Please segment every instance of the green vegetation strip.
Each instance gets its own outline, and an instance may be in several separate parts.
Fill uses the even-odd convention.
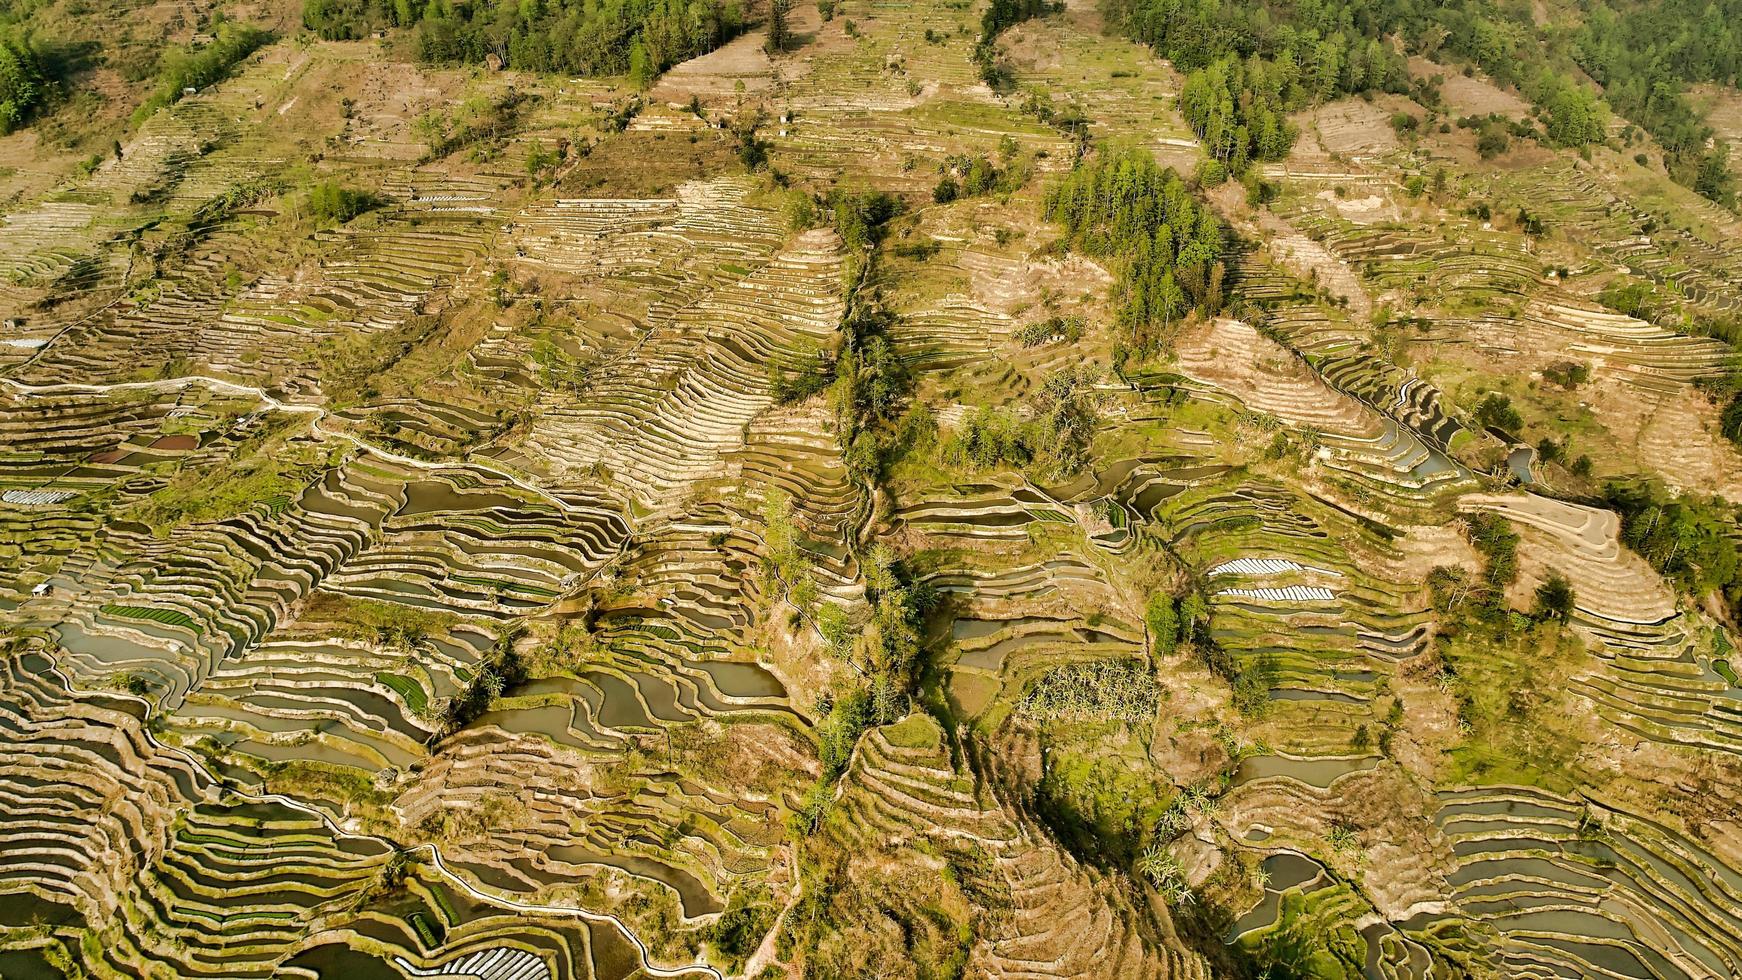
[[[156,622],[161,624],[192,628],[196,622],[188,615],[178,610],[110,604],[106,604],[99,608],[101,613],[107,616]]]
[[[427,696],[422,686],[412,678],[397,674],[382,672],[375,675],[376,681],[397,693],[412,711],[419,714],[423,713],[427,707]]]

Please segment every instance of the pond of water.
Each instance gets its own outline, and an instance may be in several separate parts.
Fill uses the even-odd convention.
[[[313,948],[297,955],[288,961],[285,965],[311,970],[323,980],[406,980],[407,975],[385,960],[340,944],[332,944]]]
[[[460,491],[445,481],[427,480],[408,484],[406,490],[406,502],[395,515],[403,517],[443,511],[465,511],[495,508],[523,508],[529,505],[520,499],[504,494],[485,491]]]
[[[1236,786],[1257,779],[1276,777],[1288,777],[1320,789],[1329,788],[1332,782],[1341,776],[1376,767],[1378,759],[1374,757],[1296,759],[1279,755],[1251,756],[1243,761],[1234,779]]]

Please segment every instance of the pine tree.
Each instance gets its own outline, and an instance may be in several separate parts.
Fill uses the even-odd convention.
[[[772,55],[785,51],[791,40],[787,19],[791,0],[770,0],[767,38],[765,42],[765,50]]]

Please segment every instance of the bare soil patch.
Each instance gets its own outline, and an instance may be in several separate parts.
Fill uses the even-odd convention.
[[[1481,75],[1464,75],[1461,68],[1437,64],[1417,55],[1408,61],[1411,75],[1421,80],[1440,75],[1442,98],[1457,116],[1485,116],[1496,113],[1513,120],[1525,119],[1530,113],[1530,104],[1516,94],[1502,89]]]
[[[1370,156],[1396,151],[1400,146],[1390,122],[1393,113],[1403,111],[1419,114],[1421,110],[1408,100],[1397,96],[1382,96],[1369,101],[1357,98],[1342,99],[1295,115],[1293,120],[1300,129],[1300,138],[1294,152],[1305,160],[1323,156]]]

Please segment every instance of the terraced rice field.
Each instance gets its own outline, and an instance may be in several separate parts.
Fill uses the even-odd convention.
[[[417,64],[417,27],[341,42],[290,26],[220,79],[132,121],[87,164],[45,176],[0,167],[0,972],[0,976],[554,980],[894,977],[1712,978],[1742,976],[1742,667],[1733,629],[1742,458],[1732,441],[1738,218],[1623,154],[1620,133],[1583,156],[1522,136],[1495,162],[1437,114],[1497,112],[1527,127],[1532,107],[1473,69],[1424,90],[1330,99],[1291,113],[1295,148],[1223,183],[1180,109],[1190,77],[1077,0],[980,39],[985,3],[851,0],[788,11],[792,43],[770,51],[767,7],[747,4],[744,33],[651,79],[541,75],[508,67]],[[1053,187],[1124,152],[1176,167],[1199,224],[1144,232],[1146,249],[1190,238],[1216,261],[1168,271],[1183,307],[1135,323],[1140,260],[1045,216]],[[0,152],[58,160],[37,133],[0,137]],[[1132,164],[1096,193],[1138,195]],[[1414,80],[1458,69],[1415,56]]]

